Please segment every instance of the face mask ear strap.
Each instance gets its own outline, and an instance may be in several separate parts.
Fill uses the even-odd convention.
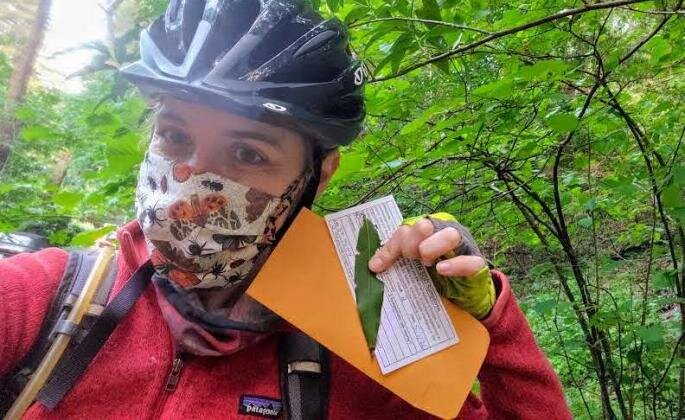
[[[321,167],[323,159],[323,150],[317,145],[312,148],[312,173],[307,185],[304,190],[301,198],[298,204],[297,211],[299,211],[303,207],[310,209],[315,199],[321,177]]]
[[[312,172],[299,200],[290,213],[284,224],[279,230],[276,235],[276,239],[275,243],[277,244],[288,229],[295,218],[302,208],[306,208],[310,209],[316,197],[318,187],[321,177],[321,166],[324,156],[324,152],[318,144],[316,144],[311,148],[312,156],[311,164],[312,166]]]

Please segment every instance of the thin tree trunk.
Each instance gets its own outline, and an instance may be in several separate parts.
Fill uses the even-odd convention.
[[[116,43],[115,22],[115,18],[116,10],[122,2],[122,0],[113,0],[106,4],[108,2],[103,2],[100,6],[103,10],[105,14],[106,19],[107,35],[107,39],[108,47],[110,50],[110,55],[113,60],[117,61]]]
[[[29,81],[34,71],[35,62],[42,44],[49,16],[52,0],[40,0],[26,45],[18,48],[13,64],[13,69],[8,85],[5,109],[5,120],[0,123],[0,170],[1,172],[8,158],[10,147],[16,136],[16,122],[13,117],[13,110],[23,101]]]

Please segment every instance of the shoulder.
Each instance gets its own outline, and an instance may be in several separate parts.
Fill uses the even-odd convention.
[[[0,261],[0,373],[5,372],[21,360],[37,336],[48,308],[56,293],[68,259],[69,252],[55,248],[50,248],[33,253],[20,254]]]
[[[0,259],[0,289],[20,287],[24,290],[54,289],[59,283],[65,268],[68,259],[69,253],[63,249],[55,248],[48,248],[32,253],[22,253],[6,259]]]
[[[5,317],[21,316],[30,319],[36,318],[35,323],[38,327],[42,319],[40,315],[45,312],[56,293],[68,260],[69,252],[56,248],[48,248],[37,252],[19,254],[12,257],[0,260],[0,309]],[[25,316],[31,314],[30,318]]]

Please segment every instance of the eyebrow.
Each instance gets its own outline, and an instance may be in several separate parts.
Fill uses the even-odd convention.
[[[273,137],[260,132],[248,130],[239,130],[232,129],[224,131],[223,136],[241,139],[250,139],[260,141],[266,143],[275,147],[281,150],[283,147],[281,142]]]
[[[158,117],[169,120],[174,121],[180,124],[181,125],[186,125],[186,121],[179,115],[170,110],[166,109],[163,110],[158,113]]]
[[[273,137],[263,133],[251,130],[230,129],[223,132],[223,136],[228,137],[242,139],[250,139],[263,142],[282,150],[283,146],[279,140]],[[178,114],[168,109],[164,109],[159,112],[158,117],[176,122],[183,126],[187,125],[186,121]]]

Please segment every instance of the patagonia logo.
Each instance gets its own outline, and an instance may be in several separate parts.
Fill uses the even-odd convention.
[[[282,404],[280,400],[260,396],[250,395],[244,395],[240,397],[239,413],[248,415],[275,418],[281,414],[282,408]]]

